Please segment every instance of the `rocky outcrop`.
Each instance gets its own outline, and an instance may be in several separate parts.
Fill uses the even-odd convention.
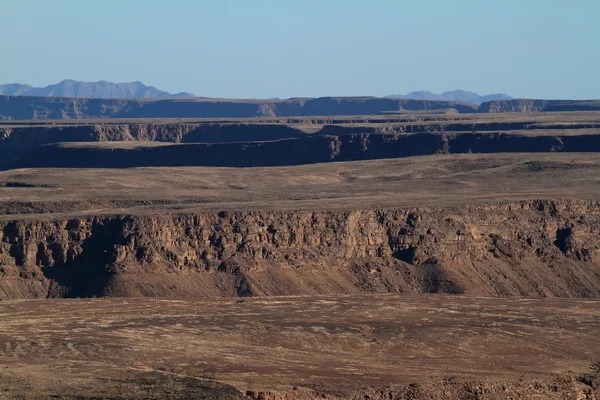
[[[43,221],[0,222],[0,299],[13,298],[116,295],[123,296],[153,296],[276,295],[374,292],[445,293],[466,293],[474,295],[600,297],[600,202],[546,202],[540,201],[465,207],[461,209],[430,209],[355,211],[231,212],[154,216],[131,216]]]
[[[549,102],[546,100],[522,99],[515,99],[513,100],[499,100],[482,103],[478,110],[481,113],[493,113],[516,112],[539,112],[544,110],[547,106]]]
[[[316,390],[294,389],[286,391],[246,391],[246,398],[253,400],[313,400],[324,399],[339,400],[343,399],[362,400],[427,400],[434,399],[445,400],[466,399],[470,400],[481,399],[497,400],[512,399],[539,398],[558,400],[568,399],[585,400],[596,400],[600,398],[600,382],[585,384],[579,378],[563,374],[540,379],[521,379],[517,381],[500,380],[472,381],[460,380],[450,377],[439,382],[414,382],[404,386],[395,385],[379,388],[364,389],[344,394],[332,394]]]

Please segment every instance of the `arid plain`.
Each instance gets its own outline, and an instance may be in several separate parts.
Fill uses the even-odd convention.
[[[96,399],[225,398],[286,399],[341,398],[378,399],[596,399],[600,386],[600,120],[599,112],[566,112],[353,117],[205,120],[6,121],[0,125],[0,306],[0,399]]]

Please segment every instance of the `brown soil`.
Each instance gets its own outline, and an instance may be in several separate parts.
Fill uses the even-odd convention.
[[[600,155],[595,153],[549,153],[521,154],[485,154],[442,155],[356,162],[327,163],[301,166],[268,168],[224,168],[202,167],[113,169],[25,169],[0,172],[0,201],[1,219],[46,218],[55,215],[62,217],[114,214],[146,214],[233,210],[339,210],[426,207],[443,207],[473,204],[530,200],[595,200],[600,192]]]
[[[195,398],[211,390],[215,399],[220,394],[232,398],[246,393],[253,398],[331,398],[472,399],[541,398],[552,399],[583,398],[584,393],[600,389],[590,366],[600,359],[600,304],[595,300],[555,300],[497,299],[437,296],[354,296],[350,297],[305,297],[237,300],[177,301],[136,299],[6,302],[0,304],[0,377],[1,397],[9,399],[86,398],[159,398],[158,394],[173,394],[164,398]]]

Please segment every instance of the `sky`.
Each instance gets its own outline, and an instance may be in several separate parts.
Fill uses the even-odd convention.
[[[231,98],[272,98],[403,94],[418,90],[429,90],[437,93],[457,89],[469,90],[482,94],[503,92],[516,97],[559,99],[600,98],[600,0],[590,0],[213,0],[0,0],[0,83],[25,83],[35,86],[45,86],[66,79],[121,82],[139,81],[172,92],[187,91],[199,96]]]

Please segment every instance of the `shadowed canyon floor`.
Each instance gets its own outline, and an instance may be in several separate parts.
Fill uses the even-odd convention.
[[[388,296],[300,297],[236,300],[232,299],[193,301],[130,299],[26,301],[0,303],[0,398],[15,399],[66,398],[70,399],[223,398],[268,398],[443,399],[503,399],[508,398],[583,399],[586,393],[599,389],[593,366],[600,358],[600,308],[597,300],[551,300],[474,298],[455,296]]]
[[[597,112],[578,112],[574,113],[527,113],[491,116],[474,114],[455,116],[439,115],[368,117],[317,117],[240,119],[154,120],[81,121],[76,123],[65,121],[38,122],[34,121],[0,124],[0,168],[7,169],[45,167],[78,168],[116,168],[178,166],[203,166],[246,167],[277,166],[408,157],[436,154],[551,152],[600,152],[600,126]]]

